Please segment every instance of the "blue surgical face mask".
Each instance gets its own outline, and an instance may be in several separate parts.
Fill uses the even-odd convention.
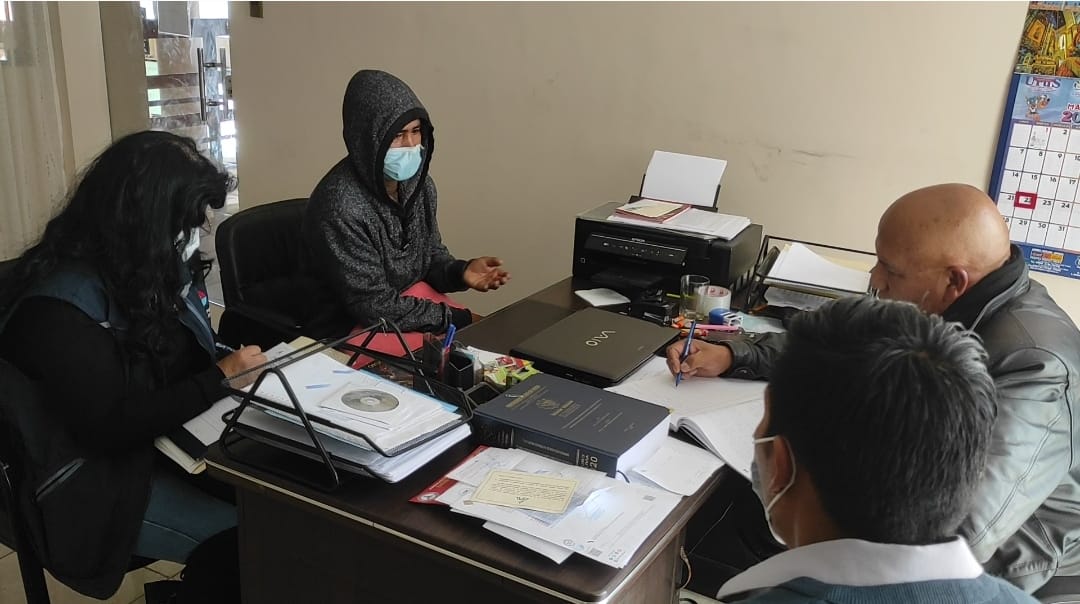
[[[795,461],[793,455],[788,447],[792,465],[792,474],[789,481],[780,492],[775,495],[770,501],[766,501],[763,486],[761,482],[759,471],[755,459],[751,464],[751,486],[753,491],[758,497],[764,507],[765,517],[770,530],[774,538],[781,544],[786,545],[785,541],[776,533],[771,524],[770,514],[771,510],[779,500],[791,487],[794,483],[796,475]],[[771,437],[759,438],[754,439],[753,442],[756,445],[770,442],[778,438],[776,435]]]
[[[416,175],[422,163],[422,144],[412,147],[401,147],[388,149],[385,157],[383,170],[386,177],[396,181],[406,181]]]

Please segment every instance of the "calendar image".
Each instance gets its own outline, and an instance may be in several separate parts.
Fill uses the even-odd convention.
[[[1080,104],[1080,79],[1029,74],[1014,74],[991,179],[990,193],[1009,228],[1011,240],[1020,246],[1030,267],[1038,271],[1080,278]]]

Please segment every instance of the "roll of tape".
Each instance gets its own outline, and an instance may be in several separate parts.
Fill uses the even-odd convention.
[[[728,311],[731,306],[731,293],[728,289],[718,286],[709,286],[702,301],[702,313],[710,315],[710,323],[712,323],[712,311],[717,310]]]

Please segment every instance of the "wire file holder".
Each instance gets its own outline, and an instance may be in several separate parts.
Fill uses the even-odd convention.
[[[869,263],[871,268],[876,262],[876,254],[867,251],[771,235],[764,235],[757,259],[753,267],[745,309],[748,313],[761,305],[766,290],[771,286],[783,289],[808,292],[829,297],[839,297],[849,295],[862,295],[875,293],[872,288],[861,291],[824,288],[813,283],[774,277],[769,274],[773,268],[782,250],[793,244],[799,244],[812,248],[830,250],[831,254],[844,258],[855,259],[856,263]]]
[[[426,366],[408,347],[399,329],[391,322],[384,319],[374,325],[340,338],[316,341],[266,363],[225,379],[223,383],[232,395],[240,401],[239,406],[223,415],[225,426],[220,439],[220,448],[226,457],[320,490],[333,491],[343,482],[338,470],[376,477],[368,466],[342,457],[327,450],[322,441],[336,438],[316,430],[316,426],[341,433],[350,439],[359,439],[364,445],[354,445],[378,454],[382,458],[392,458],[414,450],[469,422],[476,405],[467,393],[442,383],[435,378],[436,368]],[[413,390],[453,406],[459,418],[418,438],[389,449],[381,447],[367,434],[341,426],[305,411],[283,370],[289,366],[308,357],[333,349],[350,353],[349,366],[353,365],[362,355],[411,374]],[[248,439],[320,462],[325,472],[320,480],[313,480],[305,476],[277,468],[266,467],[250,459],[244,459],[235,449],[236,443]],[[244,412],[252,407],[266,409],[275,415],[288,414],[292,423],[302,426],[307,438],[302,442],[243,422]],[[396,335],[406,353],[404,357],[398,357],[367,348],[373,337],[382,332]],[[259,394],[260,387],[271,376],[277,377],[289,401],[275,401]],[[253,374],[258,376],[249,388],[236,387],[237,382]],[[364,336],[359,345],[348,342]]]

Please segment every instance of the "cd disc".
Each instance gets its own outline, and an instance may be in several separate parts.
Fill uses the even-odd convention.
[[[390,394],[379,390],[369,389],[362,389],[349,391],[343,394],[341,398],[342,402],[349,407],[360,411],[371,412],[379,412],[393,410],[398,406],[399,402],[397,398]]]

